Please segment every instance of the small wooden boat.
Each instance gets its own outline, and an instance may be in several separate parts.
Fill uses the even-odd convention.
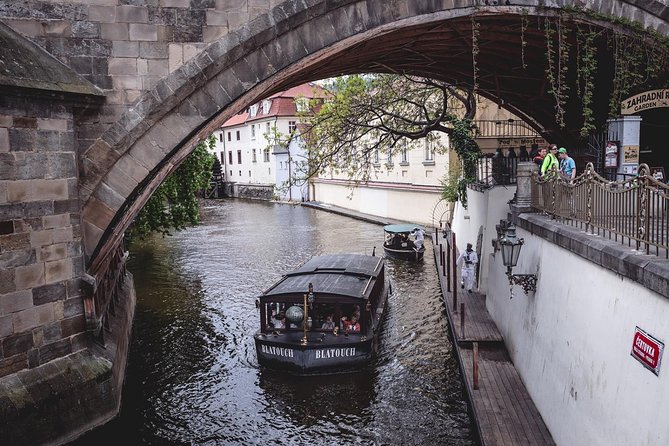
[[[295,271],[286,275],[262,294],[256,302],[260,312],[260,329],[254,336],[258,361],[261,366],[301,374],[333,373],[355,369],[369,363],[376,353],[381,325],[391,287],[389,280],[386,276],[384,259],[380,257],[349,254],[316,256]]]
[[[400,259],[414,261],[419,261],[423,259],[425,248],[423,244],[423,238],[425,231],[423,227],[415,224],[394,224],[384,226],[385,240],[383,246],[387,256]],[[423,232],[420,236],[416,237],[417,231]],[[415,237],[412,241],[412,236]]]

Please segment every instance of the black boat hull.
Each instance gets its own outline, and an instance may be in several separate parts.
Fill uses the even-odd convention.
[[[335,337],[332,333],[327,333],[323,342],[309,342],[307,346],[299,345],[281,340],[285,335],[272,335],[256,334],[255,341],[258,360],[260,366],[298,374],[315,374],[336,373],[358,369],[370,362],[375,354],[375,344],[374,339],[361,340],[360,336],[346,336],[342,334]]]
[[[387,256],[393,258],[411,261],[420,261],[423,259],[425,248],[418,250],[413,248],[403,249],[391,248],[384,246],[384,250]]]

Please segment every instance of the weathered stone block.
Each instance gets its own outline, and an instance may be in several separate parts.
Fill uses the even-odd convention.
[[[48,130],[60,132],[64,132],[68,131],[68,127],[69,121],[64,119],[57,119],[41,118],[37,118],[37,128],[41,130]]]
[[[7,183],[7,199],[9,203],[19,203],[33,200],[33,193],[32,181],[22,181],[20,180]]]
[[[70,226],[70,213],[63,213],[61,214],[51,215],[43,217],[43,229],[59,228],[63,227]]]
[[[39,347],[39,364],[43,364],[57,358],[62,357],[72,352],[70,343],[68,338],[58,341],[48,344]]]
[[[43,285],[45,284],[45,278],[44,263],[39,263],[31,265],[22,266],[15,268],[15,282],[17,290],[23,290]]]
[[[67,257],[67,243],[60,243],[41,247],[37,253],[37,262],[46,262],[58,260],[61,260]]]
[[[63,303],[63,317],[68,318],[73,316],[84,315],[84,303],[82,297],[76,297],[67,299]]]
[[[39,247],[52,244],[53,242],[53,230],[40,230],[36,231],[30,232],[30,243],[32,247]]]
[[[158,41],[158,30],[156,25],[142,24],[130,23],[129,28],[129,36],[130,40],[135,41]]]
[[[27,233],[17,233],[5,235],[0,236],[0,246],[2,246],[1,252],[5,253],[9,251],[22,250],[30,250],[30,234],[26,232]]]
[[[28,309],[33,307],[33,298],[30,290],[23,290],[12,293],[0,295],[0,315],[7,315]]]
[[[73,241],[73,227],[71,226],[61,228],[54,228],[52,234],[52,243],[58,243],[69,242]]]
[[[35,134],[34,130],[30,129],[18,128],[9,129],[9,143],[11,151],[33,151],[35,144]]]
[[[25,333],[21,333],[6,337],[2,340],[2,344],[3,350],[5,357],[10,357],[18,354],[25,353],[30,349],[33,348],[33,337],[31,332],[27,332]]]
[[[148,8],[144,6],[122,5],[116,8],[116,20],[117,22],[142,23],[148,23]]]
[[[15,332],[23,332],[37,327],[41,325],[40,318],[40,314],[37,307],[32,307],[18,312],[12,313],[13,319],[13,323]]]
[[[9,135],[8,129],[3,127],[0,127],[0,152],[9,152],[10,148]]]
[[[108,40],[113,41],[124,41],[129,40],[129,24],[125,23],[102,23],[100,26],[101,37]]]
[[[116,18],[116,8],[111,6],[97,6],[93,5],[89,7],[89,20],[98,22],[111,23],[115,22]]]
[[[38,306],[61,300],[65,300],[66,296],[66,286],[62,283],[55,283],[51,284],[38,287],[32,289],[32,305]]]
[[[161,42],[157,43],[149,42],[139,42],[139,57],[145,59],[166,59],[169,57],[168,44]]]
[[[64,337],[73,335],[85,331],[86,328],[85,323],[85,318],[83,314],[76,316],[61,321],[61,331]]]
[[[4,294],[12,292],[17,290],[15,282],[15,275],[16,271],[13,267],[12,269],[0,269],[0,294]]]
[[[28,362],[27,355],[25,352],[20,354],[11,356],[5,353],[2,355],[6,358],[0,361],[0,378],[17,372],[28,367]],[[28,399],[27,393],[24,388],[13,387],[13,390],[25,393]]]
[[[160,0],[160,6],[164,7],[173,8],[173,7],[186,8],[190,7],[190,0]]]
[[[0,338],[3,338],[12,334],[13,332],[13,321],[11,315],[4,316],[0,316]],[[1,353],[0,357],[2,357]],[[1,348],[1,342],[0,345]]]
[[[108,65],[109,74],[114,75],[137,75],[137,62],[136,58],[113,58],[109,60],[109,67]]]

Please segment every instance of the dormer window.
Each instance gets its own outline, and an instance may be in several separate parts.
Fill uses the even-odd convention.
[[[257,114],[258,110],[258,106],[259,105],[255,104],[250,107],[249,113],[251,117],[255,117]]]
[[[307,98],[303,97],[302,97],[295,99],[296,108],[298,112],[304,112],[308,111],[309,106],[309,102]]]
[[[262,103],[262,111],[265,115],[269,114],[269,113],[271,106],[271,100],[264,100]]]

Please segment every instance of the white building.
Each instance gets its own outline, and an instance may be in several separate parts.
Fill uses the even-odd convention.
[[[257,103],[226,121],[214,135],[217,142],[214,152],[221,162],[225,181],[233,184],[233,195],[239,197],[249,197],[295,201],[308,201],[308,187],[291,185],[289,181],[297,163],[305,160],[305,154],[301,140],[297,136],[290,139],[288,144],[276,144],[276,136],[285,141],[289,135],[294,135],[298,125],[298,107],[305,107],[309,100],[317,96],[322,97],[324,90],[316,84],[307,83],[276,94]]]

